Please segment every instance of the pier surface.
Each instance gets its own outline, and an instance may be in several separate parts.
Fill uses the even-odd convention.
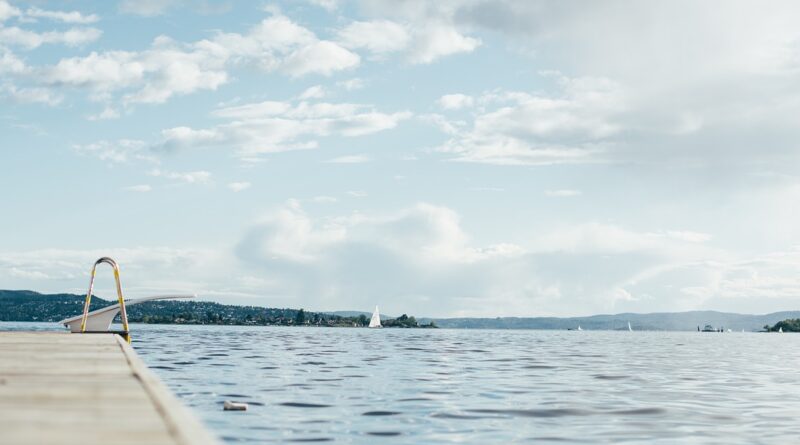
[[[218,445],[215,439],[144,364],[132,348],[118,336],[111,334],[71,334],[56,332],[0,332],[0,441],[4,444],[80,444],[84,445],[107,444],[121,445],[134,444]]]

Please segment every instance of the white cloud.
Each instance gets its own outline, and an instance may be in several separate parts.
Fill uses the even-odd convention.
[[[338,6],[339,0],[309,0],[309,2],[322,8],[330,12],[332,12],[336,10]]]
[[[405,313],[411,305],[427,315],[482,315],[543,314],[576,315],[575,308],[579,304],[581,314],[615,310],[623,311],[653,305],[666,308],[673,302],[685,309],[701,308],[709,296],[697,297],[692,291],[671,295],[664,289],[643,296],[640,283],[662,280],[677,268],[726,257],[724,252],[658,234],[635,232],[614,225],[588,224],[560,228],[556,231],[534,234],[524,243],[503,243],[475,246],[462,228],[459,216],[448,208],[423,203],[388,215],[362,214],[340,217],[311,218],[295,200],[267,215],[253,226],[237,247],[238,255],[256,275],[267,277],[277,291],[318,307],[341,307],[343,301],[356,308],[376,304],[375,297],[388,310],[394,306]],[[700,281],[710,286],[714,281]]]
[[[455,54],[472,52],[476,48],[481,45],[481,40],[474,38],[465,36],[460,33],[453,27],[437,23],[432,23],[425,26],[417,32],[411,45],[409,58],[412,63],[425,64],[431,63],[437,59],[446,56]]]
[[[312,74],[330,75],[337,71],[354,68],[360,61],[359,56],[333,42],[318,39],[313,32],[293,22],[285,16],[275,14],[249,30],[246,34],[228,33],[220,33],[209,41],[204,41],[205,46],[213,47],[223,55],[231,58],[231,62],[252,64],[267,72],[280,71],[294,77]]]
[[[442,114],[429,114],[418,116],[421,120],[436,127],[442,132],[447,135],[454,136],[460,134],[467,124],[464,120],[451,120]]]
[[[336,72],[357,67],[360,57],[333,42],[318,39],[313,32],[279,14],[267,18],[243,34],[218,32],[211,38],[189,43],[177,42],[166,36],[157,36],[149,49],[141,51],[114,51],[92,52],[86,56],[65,58],[54,65],[40,68],[40,80],[46,84],[90,89],[90,97],[108,102],[119,92],[124,103],[162,103],[177,95],[184,95],[205,90],[215,90],[230,80],[228,69],[241,65],[251,65],[268,72],[279,71],[294,77],[315,74],[329,76]],[[71,44],[78,44],[99,37],[99,31],[90,28],[70,30],[64,33],[39,34],[15,28],[1,28],[0,33],[12,41],[31,47],[58,40]]]
[[[436,124],[452,137],[437,150],[453,155],[455,160],[503,165],[539,165],[598,162],[603,161],[607,146],[613,142],[611,138],[622,131],[621,125],[614,118],[625,111],[624,95],[618,85],[606,79],[585,78],[571,79],[559,75],[558,81],[563,91],[559,96],[521,92],[493,92],[482,95],[478,100],[484,111],[474,117],[470,128],[456,123]]]
[[[293,77],[297,77],[306,75],[312,73],[316,73],[328,76],[337,71],[353,68],[359,65],[360,60],[359,56],[332,42],[326,41],[319,41],[301,48],[288,55],[281,65],[281,70]]]
[[[14,101],[20,103],[39,103],[54,106],[62,102],[64,96],[48,88],[33,87],[29,88],[19,88],[12,85],[6,85],[0,88],[0,93],[10,98]]]
[[[549,190],[545,191],[545,195],[552,197],[574,197],[582,195],[582,193],[580,190],[566,189],[560,189],[556,190]]]
[[[460,53],[466,53],[471,52],[481,45],[481,41],[476,38],[465,36],[449,22],[425,17],[403,23],[390,20],[382,19],[367,21],[355,21],[338,31],[337,40],[344,46],[348,48],[367,51],[377,58],[382,58],[391,53],[403,53],[406,60],[413,64],[428,64],[442,57]]]
[[[447,94],[449,95],[444,95],[438,100],[438,104],[445,110],[457,110],[472,107],[474,103],[474,98],[470,96],[462,94]]]
[[[21,11],[4,0],[0,0],[0,23],[4,22],[10,18],[15,17],[21,15]]]
[[[201,146],[213,143],[219,139],[219,135],[216,131],[203,129],[197,130],[187,127],[176,127],[168,129],[162,130],[162,136],[165,142],[161,147],[166,149],[179,148],[186,146]]]
[[[145,67],[138,59],[135,53],[119,51],[100,53],[92,52],[87,56],[61,59],[55,66],[49,67],[44,70],[44,81],[49,84],[58,85],[66,85],[80,87],[87,87],[101,91],[105,91],[128,87],[141,81],[145,73]]]
[[[448,209],[427,204],[421,204],[387,217],[363,216],[336,218],[321,225],[309,218],[297,202],[289,202],[287,206],[261,220],[254,230],[258,235],[257,239],[248,238],[256,244],[241,245],[239,250],[246,250],[246,256],[252,255],[264,259],[277,258],[308,263],[319,263],[329,252],[338,250],[342,244],[365,242],[379,244],[381,248],[390,250],[409,259],[414,258],[423,263],[430,262],[451,261],[459,263],[470,263],[498,255],[515,254],[508,246],[492,246],[488,248],[476,249],[466,246],[466,237],[458,226],[458,216]]]
[[[181,4],[181,0],[122,0],[119,5],[119,10],[124,13],[148,17],[156,16],[164,14],[167,11]]]
[[[43,18],[67,23],[78,24],[90,24],[99,21],[99,16],[93,14],[85,15],[77,11],[72,11],[68,12],[44,10],[37,7],[26,9],[25,14],[26,17],[39,18]]]
[[[90,89],[92,94],[107,100],[117,90],[133,90],[124,96],[124,101],[130,103],[163,103],[174,95],[184,95],[200,90],[214,90],[226,82],[228,78],[221,61],[217,59],[215,54],[200,47],[190,48],[181,47],[166,39],[157,39],[152,50],[140,52],[114,51],[99,53],[93,52],[86,56],[61,59],[56,65],[44,69],[43,81],[51,85],[82,87]]]
[[[229,189],[233,191],[234,192],[238,192],[246,190],[250,188],[252,183],[248,182],[232,182],[227,185]]]
[[[709,241],[711,238],[710,234],[691,231],[667,231],[665,235],[673,239],[689,242],[698,243]]]
[[[24,73],[27,69],[26,64],[12,52],[6,48],[0,47],[0,74],[10,73],[11,74],[19,74]]]
[[[103,161],[107,161],[113,163],[123,163],[135,160],[154,161],[154,158],[148,152],[147,145],[144,141],[127,139],[122,139],[113,142],[104,140],[89,144],[79,145],[74,145],[73,150],[80,154],[95,157]]]
[[[506,51],[506,56],[516,55],[522,63],[572,73],[577,79],[611,79],[625,95],[625,109],[613,116],[613,122],[626,132],[614,141],[577,143],[565,135],[532,144],[530,138],[492,138],[485,142],[497,145],[494,156],[476,139],[465,149],[475,154],[462,159],[503,164],[581,163],[600,159],[649,165],[666,164],[682,169],[691,164],[702,175],[724,163],[742,172],[757,163],[767,163],[779,170],[795,160],[796,148],[790,141],[797,139],[797,127],[791,117],[800,114],[800,94],[796,87],[800,79],[800,32],[796,24],[800,15],[800,6],[795,2],[779,0],[772,8],[763,8],[754,2],[717,0],[701,5],[681,0],[656,7],[631,1],[615,2],[600,1],[584,8],[569,8],[552,1],[466,0],[435,2],[374,0],[357,2],[362,21],[389,21],[409,25],[413,48],[422,30],[429,26],[443,36],[452,31],[463,37],[476,39],[488,30],[493,37],[493,51]],[[543,156],[529,156],[537,146]],[[592,118],[591,111],[579,118]]]
[[[711,296],[718,300],[732,299],[748,299],[753,301],[757,304],[761,299],[784,299],[795,300],[800,293],[800,280],[797,276],[796,272],[800,259],[800,250],[794,249],[785,251],[774,252],[746,259],[723,262],[708,262],[697,266],[712,272],[712,279],[699,286],[685,287],[682,291],[704,298]]]
[[[262,102],[219,108],[212,113],[215,117],[237,119],[247,119],[278,116],[289,112],[292,108],[291,103],[278,101],[264,101]]]
[[[27,30],[15,26],[11,27],[0,27],[0,39],[4,44],[20,46],[29,49],[33,49],[45,44],[63,44],[69,46],[81,46],[95,41],[102,35],[102,31],[95,28],[71,28],[65,31],[49,31],[41,33]]]
[[[123,188],[127,191],[144,193],[145,192],[149,192],[153,189],[150,185],[144,184],[140,184],[142,185],[136,185],[130,186]]]
[[[147,173],[155,177],[161,177],[169,179],[178,180],[188,184],[196,184],[207,183],[211,177],[211,173],[207,171],[177,172],[169,171],[165,171],[158,169],[154,169]]]
[[[297,97],[301,100],[316,99],[320,99],[325,97],[326,93],[324,88],[320,85],[316,85],[306,89],[306,90]]]
[[[410,40],[410,36],[405,27],[397,23],[386,20],[375,20],[377,21],[363,22],[357,21],[338,31],[338,40],[344,47],[355,49],[365,49],[376,54],[381,54],[403,50],[409,45]]]
[[[110,256],[119,262],[126,296],[134,298],[158,294],[177,293],[198,293],[202,299],[217,296],[230,289],[230,295],[241,294],[241,289],[232,287],[225,283],[238,275],[236,271],[225,268],[234,259],[231,255],[219,249],[177,249],[160,246],[147,246],[132,248],[113,247],[81,250],[57,249],[47,249],[23,251],[0,251],[0,279],[18,288],[33,288],[41,292],[60,292],[85,293],[89,280],[89,270],[96,259],[105,256]],[[116,295],[110,268],[100,267],[98,271],[95,291],[97,295],[104,297]],[[182,274],[176,274],[175,270],[181,270]]]
[[[187,127],[176,127],[162,131],[162,140],[156,146],[171,149],[210,146],[226,146],[235,149],[240,158],[251,158],[259,154],[314,148],[318,146],[317,138],[335,135],[354,137],[371,134],[390,129],[411,116],[410,112],[381,113],[368,106],[357,104],[320,102],[316,103],[265,101],[222,108],[213,113],[216,117],[232,119],[228,122],[206,129],[194,129]]]
[[[783,66],[792,55],[784,50],[796,41],[798,33],[794,23],[800,11],[796,2],[778,1],[773,8],[761,8],[758,4],[744,1],[730,2],[722,0],[713,1],[701,7],[689,1],[678,1],[660,5],[655,11],[647,5],[628,0],[621,8],[610,7],[609,2],[596,2],[585,8],[566,8],[556,2],[540,1],[518,2],[511,0],[502,1],[459,1],[451,3],[445,14],[461,26],[478,27],[501,33],[535,50],[540,57],[578,67],[584,72],[594,72],[601,67],[609,76],[637,77],[645,82],[672,77],[674,83],[701,80],[699,75],[713,72],[728,75],[738,72],[771,69]],[[680,19],[684,25],[678,29],[667,25]],[[712,76],[702,82],[714,82],[719,80]],[[647,69],[647,76],[641,76],[642,68]]]
[[[440,58],[460,53],[470,53],[482,44],[481,39],[467,35],[475,26],[461,26],[458,16],[461,8],[471,2],[454,1],[440,2],[427,2],[413,1],[400,3],[392,1],[371,0],[358,2],[361,14],[370,20],[352,22],[340,31],[340,39],[344,44],[354,48],[362,48],[380,56],[392,52],[400,52],[405,60],[413,64],[429,64]]]
[[[368,193],[364,191],[358,190],[352,190],[347,192],[348,195],[356,198],[363,198],[368,196]]]
[[[337,85],[343,88],[348,91],[352,91],[360,89],[364,87],[366,83],[363,79],[357,78],[353,78],[343,81],[337,82]]]
[[[85,291],[90,264],[98,257],[111,256],[120,262],[127,295],[140,296],[172,292],[193,292],[225,302],[260,295],[264,304],[276,307],[305,307],[317,310],[368,307],[378,303],[388,312],[412,312],[419,316],[578,315],[605,312],[745,307],[759,313],[796,306],[800,292],[800,250],[794,249],[744,257],[676,237],[674,231],[638,232],[613,225],[592,223],[562,226],[553,231],[536,231],[522,242],[475,243],[464,229],[459,214],[445,207],[422,203],[389,214],[365,213],[311,217],[295,199],[255,221],[232,252],[227,247],[176,249],[155,246],[82,250],[0,251],[0,277],[9,287],[32,288],[42,291]],[[98,295],[114,294],[110,271],[100,270]],[[328,197],[320,197],[315,202],[336,202]]]
[[[130,102],[153,103],[163,103],[174,95],[185,95],[201,90],[215,90],[228,81],[228,75],[219,62],[215,61],[213,51],[207,52],[201,49],[189,51],[170,45],[160,45],[156,50],[142,53],[136,62],[143,68],[145,73],[153,73],[145,79],[141,89],[125,96],[125,100]]]
[[[756,163],[783,165],[793,157],[797,127],[789,116],[800,114],[800,95],[796,87],[800,78],[800,31],[796,25],[800,12],[800,5],[790,1],[779,1],[767,9],[748,1],[713,1],[700,5],[685,1],[666,2],[655,8],[631,0],[615,5],[607,1],[594,2],[586,8],[569,8],[550,1],[450,1],[444,6],[423,9],[430,15],[435,13],[452,21],[459,28],[489,31],[503,36],[508,48],[535,56],[536,66],[555,67],[565,72],[607,77],[624,87],[629,110],[618,122],[632,130],[630,139],[614,148],[620,159],[641,164],[669,164],[682,169],[691,164],[701,175],[725,162],[728,169],[746,170]],[[387,14],[391,4],[381,2],[381,14]],[[408,7],[420,14],[421,9]]]
[[[297,24],[287,17],[274,12],[273,15],[263,20],[244,34],[232,33],[220,33],[211,40],[236,55],[264,59],[262,67],[270,69],[270,65],[279,64],[274,60],[276,54],[284,55],[296,49],[319,42],[314,33],[310,30]]]
[[[338,199],[334,197],[322,195],[318,196],[312,197],[312,201],[316,203],[323,203],[330,204],[338,202]]]
[[[101,112],[93,115],[88,116],[89,121],[105,120],[109,120],[116,119],[120,117],[119,111],[107,105]]]
[[[329,163],[351,164],[358,163],[365,163],[371,160],[368,156],[364,155],[347,155],[334,158],[327,161]]]
[[[12,267],[10,270],[11,277],[21,278],[25,280],[38,280],[36,281],[57,279],[59,277],[54,277],[48,274],[41,271],[36,270],[34,271]]]

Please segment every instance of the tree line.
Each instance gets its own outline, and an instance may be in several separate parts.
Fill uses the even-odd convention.
[[[367,327],[370,319],[364,314],[348,317],[320,312],[311,312],[300,309],[229,305],[214,302],[198,301],[178,301],[162,300],[133,305],[127,308],[129,323],[168,324],[238,325],[285,326]],[[16,291],[0,290],[0,321],[30,321],[55,322],[81,313],[86,296],[70,294],[45,295],[30,291]],[[420,325],[414,317],[404,314],[396,319],[387,319],[382,322],[385,327],[400,327],[404,328],[435,327],[433,323],[429,325]],[[114,302],[93,296],[91,309],[95,310],[115,303]]]

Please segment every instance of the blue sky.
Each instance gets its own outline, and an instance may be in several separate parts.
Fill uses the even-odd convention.
[[[0,205],[0,287],[83,293],[93,259],[108,254],[122,263],[124,285],[130,297],[181,291],[224,302],[326,310],[382,308],[388,313],[440,316],[555,315],[712,309],[755,313],[800,307],[800,208],[800,124],[800,8],[793,2],[697,2],[407,1],[208,2],[204,1],[0,2]],[[100,295],[113,293],[110,275],[100,277]]]

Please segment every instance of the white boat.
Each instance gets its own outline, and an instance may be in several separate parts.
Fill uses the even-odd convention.
[[[630,322],[628,322],[628,329],[631,333],[633,330]]]
[[[782,333],[783,333],[782,327],[779,327],[779,331],[777,332]]]
[[[369,328],[382,328],[381,324],[378,306],[376,305],[375,309],[373,313],[369,324]]]
[[[121,309],[118,303],[93,311],[87,313],[85,331],[92,332],[104,332],[108,331],[112,322]],[[194,298],[194,295],[161,295],[159,296],[153,296],[136,299],[125,299],[125,305],[129,306],[149,301],[167,299],[179,299]],[[84,315],[78,315],[73,317],[62,320],[58,323],[70,328],[71,333],[81,333],[81,322]]]
[[[577,329],[578,331],[582,331],[582,329],[580,325],[578,325]]]

